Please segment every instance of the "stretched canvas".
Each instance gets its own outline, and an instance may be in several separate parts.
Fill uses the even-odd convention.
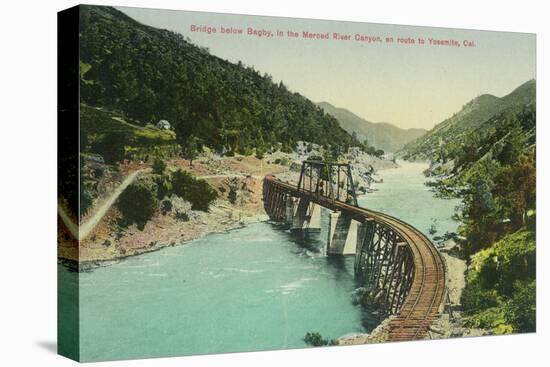
[[[534,34],[118,7],[80,5],[58,14],[58,143],[58,353],[81,362],[358,344],[536,332],[535,240],[536,204],[536,38]]]

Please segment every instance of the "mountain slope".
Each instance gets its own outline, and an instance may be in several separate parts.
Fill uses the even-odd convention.
[[[439,147],[459,137],[480,126],[486,121],[504,111],[509,109],[523,106],[533,102],[535,100],[536,88],[536,84],[535,80],[529,80],[504,97],[499,98],[495,96],[486,94],[477,97],[464,105],[462,109],[449,118],[437,125],[423,136],[407,144],[403,149],[401,153],[406,159],[432,159]]]
[[[346,109],[342,108],[338,108],[326,102],[317,103],[323,110],[336,118],[347,132],[351,134],[355,132],[360,141],[367,139],[369,144],[379,149],[382,149],[387,152],[395,152],[401,148],[410,141],[419,137],[427,131],[423,129],[402,129],[388,123],[375,123],[365,120]]]
[[[249,155],[254,148],[269,149],[281,142],[286,149],[294,146],[299,139],[325,145],[335,144],[344,147],[360,144],[341,128],[335,118],[326,114],[311,101],[297,93],[292,93],[281,83],[274,83],[269,75],[262,75],[251,67],[232,63],[210,54],[207,49],[196,46],[180,34],[143,25],[112,7],[90,6],[81,6],[80,21],[80,51],[81,101],[91,106],[102,107],[114,111],[138,124],[155,123],[162,118],[174,125],[179,143],[196,142],[221,151],[226,149]]]

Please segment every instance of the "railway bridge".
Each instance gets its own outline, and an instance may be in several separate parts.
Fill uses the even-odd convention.
[[[320,206],[330,210],[327,249],[327,254],[355,254],[355,274],[359,282],[365,285],[376,302],[389,314],[394,315],[390,322],[389,341],[400,341],[420,339],[425,337],[432,323],[439,313],[445,294],[445,272],[444,263],[439,253],[427,237],[411,225],[399,219],[383,213],[359,207],[350,166],[342,163],[329,163],[313,160],[303,161],[299,180],[297,185],[282,181],[271,175],[265,176],[263,187],[264,207],[271,220],[289,224],[292,231],[310,231],[319,228]]]

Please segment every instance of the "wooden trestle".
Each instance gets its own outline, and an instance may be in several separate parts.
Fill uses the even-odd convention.
[[[346,203],[331,189],[324,192],[319,189],[319,185],[310,185],[311,177],[305,186],[305,180],[302,176],[299,187],[283,182],[270,175],[264,178],[263,193],[265,210],[273,221],[284,222],[287,214],[286,204],[290,198],[304,199],[334,211],[339,211],[360,223],[358,230],[355,260],[355,272],[359,280],[376,295],[377,302],[390,314],[396,315],[390,322],[389,341],[399,341],[421,339],[425,337],[431,324],[437,316],[445,294],[445,272],[443,260],[435,247],[421,232],[412,226],[394,217],[354,205],[356,201]],[[331,179],[324,178],[332,188]]]

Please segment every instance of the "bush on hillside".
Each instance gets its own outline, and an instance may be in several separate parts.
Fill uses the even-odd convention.
[[[155,174],[162,175],[164,172],[167,166],[163,159],[157,158],[155,158],[152,167],[154,175]]]
[[[534,232],[524,229],[505,237],[489,248],[481,251],[474,255],[467,279],[467,284],[462,296],[462,304],[465,312],[468,317],[467,324],[470,326],[491,329],[496,333],[527,332],[534,332],[536,323],[536,289],[535,285],[536,265],[536,250]]]
[[[218,196],[217,192],[204,180],[194,178],[190,173],[189,173],[180,169],[172,174],[172,190],[174,194],[190,202],[192,210],[198,210],[207,212],[209,210],[209,206]]]
[[[128,225],[134,223],[138,226],[139,229],[143,229],[148,220],[150,220],[158,207],[158,203],[156,197],[156,193],[153,187],[143,182],[137,182],[128,186],[120,196],[117,202],[117,206],[123,217],[124,224]]]

